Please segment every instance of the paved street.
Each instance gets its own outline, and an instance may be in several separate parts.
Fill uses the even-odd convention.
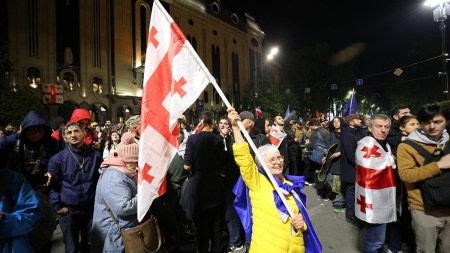
[[[323,253],[352,253],[361,252],[362,231],[345,222],[345,213],[335,214],[332,209],[331,202],[318,199],[313,186],[306,186],[304,191],[307,195],[307,207],[308,211],[320,240],[323,246]],[[54,240],[55,242],[51,253],[60,253],[64,252],[61,232],[58,228],[55,232]],[[192,252],[192,247],[186,244],[185,252]],[[165,250],[161,250],[161,252],[166,252]],[[243,250],[237,253],[243,253]]]

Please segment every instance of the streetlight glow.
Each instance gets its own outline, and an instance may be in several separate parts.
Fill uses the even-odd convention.
[[[279,48],[277,47],[273,47],[270,51],[271,56],[272,55],[274,55],[278,54],[279,50]]]
[[[428,0],[424,2],[424,5],[430,7],[436,7],[434,6],[440,5],[444,3],[450,2],[450,0]]]
[[[269,53],[266,58],[268,62],[269,61],[270,61],[274,59],[275,55],[277,55],[279,51],[279,48],[275,46],[276,47],[272,47],[270,51],[269,52]]]

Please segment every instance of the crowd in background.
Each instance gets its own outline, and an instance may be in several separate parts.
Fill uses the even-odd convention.
[[[2,200],[10,203],[1,205],[2,219],[20,207],[23,221],[16,229],[5,232],[5,227],[0,227],[0,253],[12,248],[24,252],[50,252],[52,235],[57,223],[61,226],[66,252],[119,252],[124,250],[119,231],[136,225],[137,164],[140,135],[140,117],[136,116],[113,125],[110,119],[102,126],[92,121],[88,110],[76,108],[68,122],[60,121],[51,126],[44,114],[34,111],[28,113],[19,126],[10,123],[0,130],[0,159],[2,183]],[[361,219],[355,212],[355,190],[358,175],[356,171],[358,143],[366,137],[373,138],[391,157],[402,151],[402,162],[416,158],[407,157],[403,141],[408,138],[416,140],[438,134],[437,139],[426,143],[441,148],[447,145],[448,135],[445,130],[448,120],[448,113],[437,105],[427,105],[418,112],[418,116],[413,115],[408,107],[402,105],[394,108],[389,116],[351,114],[344,117],[303,119],[294,114],[287,117],[276,115],[272,118],[257,117],[250,111],[239,112],[239,118],[257,148],[269,145],[275,146],[277,155],[268,165],[281,165],[281,175],[304,176],[306,186],[315,187],[318,197],[325,201],[331,200],[335,214],[344,213],[346,221],[359,228],[382,234],[379,238],[364,237],[364,252],[381,252],[383,245],[388,244],[388,252],[414,251],[427,253],[433,247],[440,252],[450,252],[450,212],[448,208],[429,209],[418,201],[413,183],[424,179],[412,179],[403,162],[395,165],[396,199],[396,220],[374,225]],[[236,163],[236,150],[234,146],[237,127],[225,114],[216,121],[217,115],[204,112],[197,125],[187,124],[185,116],[178,118],[179,136],[179,148],[167,171],[167,192],[152,203],[151,212],[157,217],[166,240],[165,246],[169,252],[179,252],[185,243],[195,243],[199,252],[231,252],[244,249],[256,252],[247,229],[235,206],[236,184],[243,172],[243,165]],[[317,143],[325,144],[327,151],[319,163],[309,158]],[[439,224],[429,230],[430,236],[418,236],[426,221]],[[434,166],[433,176],[446,168]],[[380,121],[387,123],[380,131],[376,123]],[[440,124],[436,129],[435,117],[442,117]],[[254,158],[254,151],[249,149],[249,154]],[[423,247],[415,242],[425,243]]]

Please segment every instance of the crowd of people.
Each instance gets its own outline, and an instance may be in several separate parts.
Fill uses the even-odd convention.
[[[394,107],[390,115],[365,115],[351,114],[344,117],[304,119],[298,116],[258,118],[250,111],[236,112],[232,107],[216,123],[217,115],[209,111],[202,112],[197,126],[190,125],[183,116],[178,119],[179,147],[167,170],[167,192],[153,202],[149,212],[156,216],[165,238],[165,247],[168,252],[181,252],[182,245],[195,244],[198,252],[231,252],[243,250],[254,253],[267,252],[321,252],[321,245],[306,211],[303,187],[315,187],[318,197],[325,201],[331,200],[334,214],[345,213],[345,220],[364,232],[363,252],[382,252],[386,244],[389,252],[450,252],[450,207],[424,205],[420,182],[445,173],[450,167],[450,157],[445,148],[449,140],[446,129],[450,114],[438,104],[426,104],[413,115],[407,105]],[[66,252],[125,252],[121,231],[137,225],[137,177],[140,134],[140,116],[136,115],[114,125],[108,119],[103,126],[91,121],[89,110],[75,109],[70,120],[51,127],[45,115],[36,111],[29,111],[18,127],[11,123],[0,130],[0,252],[50,252],[52,235],[58,222],[61,228]],[[415,148],[414,142],[433,154],[439,151],[435,160],[429,161]],[[249,148],[245,135],[249,136],[257,150]],[[313,152],[323,152],[320,161],[312,158]],[[237,121],[241,121],[246,133],[241,132]]]

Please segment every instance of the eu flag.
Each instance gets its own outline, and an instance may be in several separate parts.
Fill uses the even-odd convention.
[[[353,92],[351,96],[344,109],[343,116],[344,117],[345,117],[351,114],[355,114],[357,111],[357,104],[354,92]]]

